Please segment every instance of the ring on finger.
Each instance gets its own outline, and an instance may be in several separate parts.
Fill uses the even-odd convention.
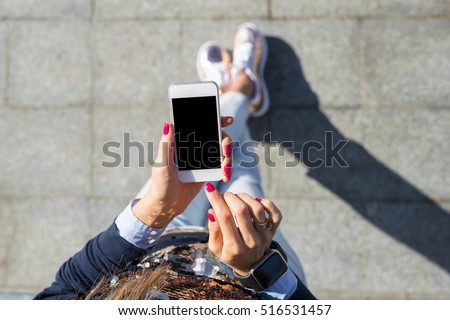
[[[256,222],[256,228],[262,230],[266,229],[270,227],[270,229],[272,228],[272,224],[270,224],[269,225],[268,220],[267,218],[264,222],[260,223]]]

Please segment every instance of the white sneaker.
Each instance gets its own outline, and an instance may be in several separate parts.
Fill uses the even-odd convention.
[[[264,36],[255,24],[247,22],[238,27],[234,37],[233,62],[231,72],[233,79],[237,72],[243,70],[250,78],[254,83],[254,94],[250,101],[250,111],[252,117],[260,117],[268,111],[270,102],[268,91],[264,78],[264,70],[267,58],[267,43]]]
[[[231,81],[231,76],[230,72],[231,66],[231,58],[228,52],[217,43],[212,41],[208,41],[202,45],[198,51],[196,64],[198,76],[201,81],[214,81],[218,85],[219,89],[225,86],[229,86]]]

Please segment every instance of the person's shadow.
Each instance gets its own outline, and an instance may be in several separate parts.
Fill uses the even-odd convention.
[[[361,145],[342,135],[339,131],[320,110],[318,97],[312,90],[304,77],[299,58],[290,46],[280,38],[268,37],[269,54],[265,74],[271,98],[271,107],[269,113],[262,118],[251,119],[249,123],[253,139],[266,142],[269,137],[272,143],[282,144],[287,141],[293,141],[284,147],[298,158],[305,149],[301,147],[308,141],[316,141],[324,146],[331,141],[326,141],[326,131],[333,135],[332,147],[340,140],[349,140],[338,152],[349,166],[343,167],[333,160],[332,166],[326,166],[324,161],[319,167],[318,159],[326,160],[325,150],[317,151],[319,145],[311,145],[310,161],[303,159],[308,168],[308,176],[316,181],[350,205],[358,213],[378,228],[434,262],[450,273],[450,215],[419,190],[375,158]],[[420,206],[404,207],[407,202],[420,203]],[[381,203],[388,203],[388,211],[385,207]],[[293,117],[292,113],[298,113],[302,115]],[[274,117],[279,121],[267,121]]]

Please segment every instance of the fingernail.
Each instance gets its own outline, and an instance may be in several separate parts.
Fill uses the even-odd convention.
[[[170,123],[166,122],[164,124],[163,130],[163,134],[166,135],[169,133],[169,124]]]
[[[230,177],[231,170],[231,166],[228,164],[227,163],[224,167],[224,172],[227,177]]]
[[[215,222],[216,220],[214,216],[211,212],[211,210],[208,210],[208,220],[211,222]]]
[[[208,192],[212,192],[215,191],[215,187],[210,183],[208,183],[210,182],[206,183],[205,187]]]
[[[262,199],[260,198],[255,198],[256,201],[261,202],[262,202]]]
[[[230,157],[232,153],[232,151],[231,144],[227,144],[225,147],[225,156]]]

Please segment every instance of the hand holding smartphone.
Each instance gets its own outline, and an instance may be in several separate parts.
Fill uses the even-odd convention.
[[[177,166],[179,179],[182,182],[192,182],[217,181],[222,179],[221,167],[222,157],[222,152],[221,143],[222,139],[220,121],[219,97],[218,88],[214,82],[207,81],[204,82],[173,84],[169,87],[169,94],[171,119],[174,127],[175,141],[175,162]]]

